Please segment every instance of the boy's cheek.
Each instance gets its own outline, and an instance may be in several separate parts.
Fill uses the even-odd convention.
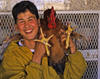
[[[18,24],[18,28],[20,29],[24,27],[24,24]]]
[[[38,26],[39,24],[35,19],[34,21],[30,21],[29,24],[30,25],[34,26]]]
[[[24,23],[20,23],[20,24],[17,25],[19,26],[24,26]]]
[[[35,26],[33,25],[36,25],[36,22],[33,21],[28,24]]]

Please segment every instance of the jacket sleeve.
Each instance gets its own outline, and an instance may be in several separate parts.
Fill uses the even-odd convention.
[[[81,79],[81,78],[85,71],[87,66],[87,64],[82,54],[80,54],[82,53],[77,50],[74,54],[69,54],[68,57],[68,62],[66,62],[65,66],[66,64],[64,74],[64,79]]]
[[[42,69],[43,71],[43,67],[40,65],[31,61],[30,60],[29,64],[24,67],[20,64],[22,63],[19,63],[15,57],[11,57],[8,55],[4,54],[4,56],[2,62],[0,66],[0,79],[9,79],[7,78],[12,79],[44,79],[42,73],[43,73]]]

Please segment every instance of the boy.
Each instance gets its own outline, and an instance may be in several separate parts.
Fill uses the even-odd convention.
[[[47,57],[44,56],[45,52],[46,52],[45,47],[42,43],[32,41],[37,38],[37,36],[39,29],[40,25],[40,21],[37,9],[35,5],[32,2],[28,1],[23,1],[19,3],[18,3],[13,7],[12,14],[14,18],[15,22],[15,30],[20,32],[19,33],[22,35],[22,39],[20,40],[16,40],[11,42],[5,52],[4,55],[0,68],[0,79],[9,79],[7,78],[14,79],[61,79],[59,75],[56,72],[51,66],[48,66],[48,62]],[[82,55],[78,50],[76,50],[75,44],[73,42],[71,38],[70,39],[70,46],[72,46],[71,50],[71,54],[68,57],[68,63],[67,61],[65,65],[66,65],[64,72],[63,78],[66,79],[80,79],[85,71],[87,65],[85,60]],[[60,40],[63,42],[66,38],[66,36],[65,35],[61,35]],[[61,32],[63,32],[62,29]]]

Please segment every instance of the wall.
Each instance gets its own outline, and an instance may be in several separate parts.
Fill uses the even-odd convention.
[[[88,10],[100,10],[100,0],[28,0],[34,2],[38,9],[39,10],[44,10],[50,8],[52,7],[50,6],[54,6],[54,9],[57,10],[73,11],[77,11]],[[3,12],[10,12],[11,11],[13,6],[17,3],[23,0],[0,0],[0,11]]]

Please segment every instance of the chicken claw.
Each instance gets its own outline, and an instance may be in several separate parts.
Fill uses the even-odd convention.
[[[32,41],[37,41],[43,43],[45,46],[47,53],[48,56],[50,56],[50,52],[48,48],[48,46],[51,47],[51,46],[48,42],[51,38],[52,36],[53,38],[53,35],[49,36],[51,37],[45,38],[42,31],[42,28],[40,26],[41,36],[42,34],[42,39],[40,40],[36,39]]]
[[[71,25],[69,22],[68,29],[69,30],[66,30],[67,37],[66,42],[66,48],[65,46],[66,50],[69,46],[69,41],[70,35],[72,32],[76,27],[72,28],[70,28],[70,24]]]

